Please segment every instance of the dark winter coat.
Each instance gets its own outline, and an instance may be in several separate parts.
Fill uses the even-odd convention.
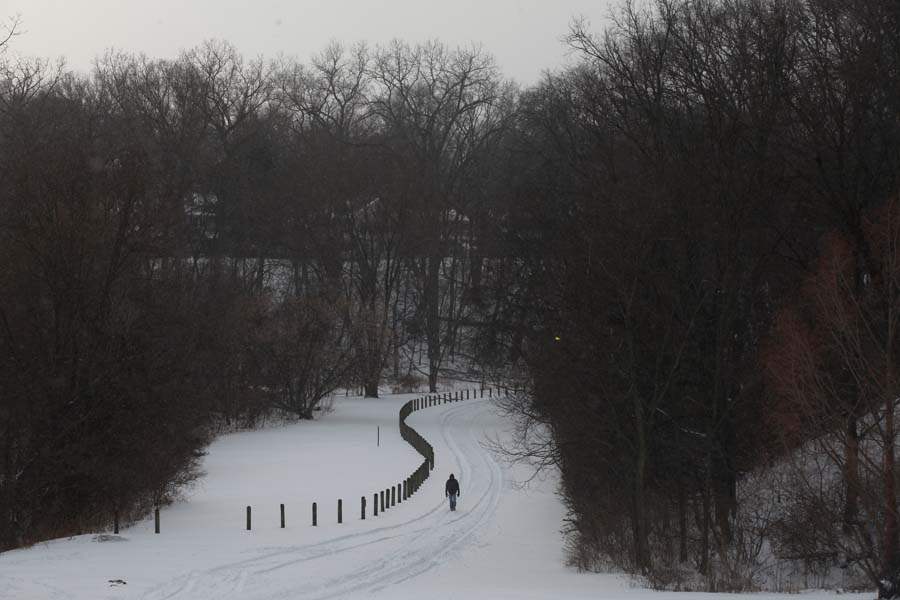
[[[459,496],[460,494],[460,489],[458,481],[452,476],[447,480],[445,487],[445,495],[449,496],[449,495],[453,494]]]

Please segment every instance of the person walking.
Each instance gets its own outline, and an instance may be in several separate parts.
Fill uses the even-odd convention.
[[[455,512],[457,500],[460,494],[460,489],[459,484],[452,473],[451,473],[445,485],[445,497],[449,497],[450,510]]]

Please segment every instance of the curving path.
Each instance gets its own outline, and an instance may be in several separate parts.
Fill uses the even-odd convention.
[[[351,533],[316,543],[258,550],[244,559],[201,571],[189,572],[142,595],[145,600],[201,599],[324,599],[376,592],[411,579],[436,567],[466,544],[494,518],[503,485],[502,470],[489,451],[481,445],[478,422],[493,410],[486,400],[471,400],[426,409],[412,414],[407,420],[435,446],[435,435],[441,436],[443,448],[436,452],[436,469],[429,481],[406,505],[413,517],[401,523]],[[461,502],[456,512],[450,512],[443,497],[443,475],[451,470],[456,473],[463,485]]]

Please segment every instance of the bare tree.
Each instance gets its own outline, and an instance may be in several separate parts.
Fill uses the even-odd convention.
[[[784,310],[777,325],[777,345],[772,345],[767,363],[784,401],[776,407],[777,423],[791,446],[816,440],[838,472],[853,479],[846,482],[850,487],[855,510],[848,523],[846,506],[827,507],[842,524],[846,535],[829,538],[833,547],[823,549],[842,554],[846,561],[860,564],[884,597],[893,597],[898,565],[898,515],[895,468],[896,436],[894,421],[899,390],[895,374],[898,291],[897,284],[900,267],[897,254],[900,217],[896,200],[866,215],[860,226],[875,270],[864,272],[863,283],[859,286],[856,247],[858,240],[832,233],[814,273],[808,279],[797,307]],[[860,430],[847,430],[847,413],[852,413],[860,424]],[[817,494],[819,484],[813,479],[803,497]],[[873,524],[881,531],[875,535]]]
[[[21,30],[22,20],[20,15],[16,15],[8,18],[0,24],[0,54],[4,53],[13,38],[21,34]]]
[[[412,192],[416,198],[413,253],[417,258],[418,279],[421,286],[420,307],[428,348],[430,390],[436,391],[438,373],[446,355],[448,342],[447,327],[451,322],[443,313],[450,307],[445,303],[442,309],[441,273],[446,261],[455,262],[457,258],[449,249],[456,216],[466,212],[462,183],[481,147],[500,132],[503,122],[503,105],[511,90],[501,81],[494,60],[479,48],[451,50],[436,41],[412,47],[397,40],[375,52],[371,73],[377,89],[370,108],[384,126],[389,146],[399,162],[409,169]]]

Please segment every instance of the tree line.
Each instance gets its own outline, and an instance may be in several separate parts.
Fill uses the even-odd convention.
[[[511,167],[501,188],[509,213],[507,236],[514,257],[495,319],[484,332],[511,341],[511,356],[522,360],[509,376],[523,378],[529,389],[506,406],[519,418],[521,437],[512,454],[561,468],[574,563],[588,569],[613,564],[644,575],[657,587],[740,591],[770,584],[772,564],[786,561],[802,572],[840,573],[889,597],[897,595],[898,555],[894,412],[900,390],[895,373],[897,198],[900,160],[900,26],[897,3],[818,0],[745,2],[661,0],[624,5],[610,28],[599,34],[576,22],[567,39],[582,61],[522,93],[512,140]]]
[[[894,3],[857,0],[656,0],[622,5],[602,33],[576,21],[566,40],[578,60],[525,89],[508,82],[484,50],[439,44],[332,45],[309,61],[247,59],[226,43],[207,42],[170,61],[110,52],[85,76],[41,60],[4,62],[0,85],[0,435],[2,449],[0,548],[103,525],[114,511],[138,517],[192,478],[215,424],[248,425],[275,411],[307,419],[336,388],[354,387],[373,397],[387,380],[426,378],[430,390],[458,371],[504,380],[521,391],[503,402],[519,426],[512,456],[560,468],[572,563],[587,570],[612,565],[642,574],[656,587],[733,590],[763,587],[774,561],[825,574],[842,569],[888,597],[895,595],[900,569],[894,455],[897,197],[900,160],[900,17]]]
[[[134,517],[171,498],[180,485],[195,477],[198,460],[216,425],[249,426],[272,412],[308,419],[335,390],[346,386],[376,397],[387,375],[400,382],[424,375],[431,390],[437,390],[439,369],[463,354],[458,325],[468,309],[460,300],[471,276],[469,257],[480,253],[474,228],[487,225],[473,216],[486,199],[472,190],[481,155],[489,153],[512,108],[513,87],[503,81],[492,59],[478,49],[450,49],[435,41],[413,46],[399,41],[376,49],[331,45],[307,64],[246,59],[225,42],[207,42],[170,61],[112,52],[98,59],[91,75],[77,74],[43,60],[4,60],[0,84],[0,306],[2,473],[0,477],[0,547],[6,548],[100,525],[117,512]]]

